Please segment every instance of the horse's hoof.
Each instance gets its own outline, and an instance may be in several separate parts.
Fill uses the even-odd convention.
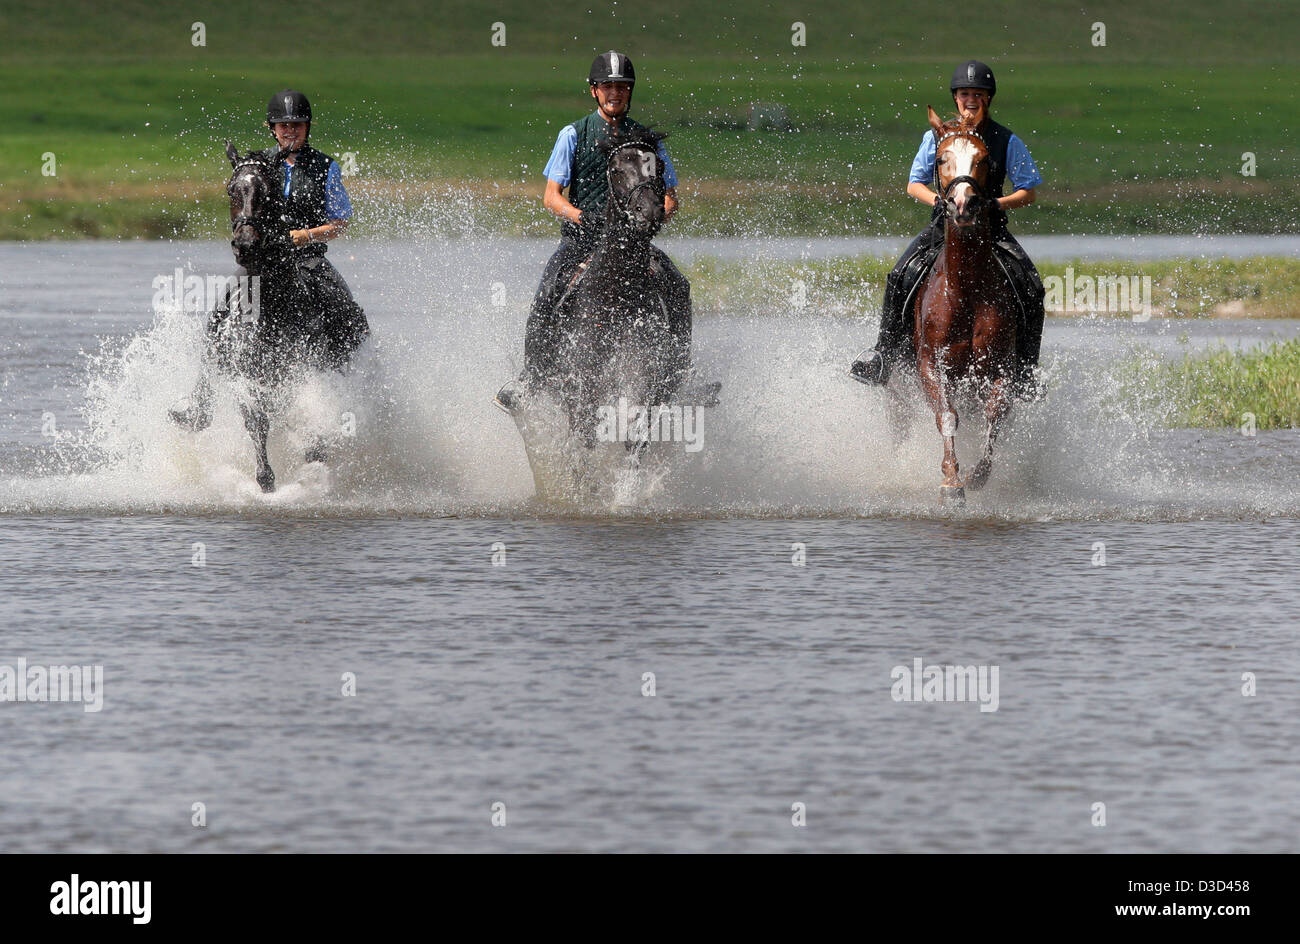
[[[967,480],[965,484],[973,490],[981,490],[986,484],[991,474],[992,464],[981,460],[976,466]]]
[[[965,491],[963,486],[954,486],[942,485],[940,491],[940,495],[941,503],[945,505],[962,506],[965,504]]]
[[[258,473],[256,479],[258,484],[264,493],[272,493],[275,489],[275,475],[269,467],[265,470]]]

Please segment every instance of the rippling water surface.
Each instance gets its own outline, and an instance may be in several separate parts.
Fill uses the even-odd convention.
[[[1216,344],[1251,345],[1300,333],[1298,323],[1055,321],[1047,329],[1050,397],[1014,417],[989,488],[956,512],[937,506],[938,441],[924,415],[897,454],[884,431],[884,400],[843,376],[847,360],[874,338],[874,320],[765,309],[699,319],[695,339],[700,371],[723,382],[723,404],[706,414],[703,450],[682,459],[662,489],[635,509],[539,505],[514,426],[488,399],[519,364],[524,313],[548,243],[337,244],[330,253],[372,318],[376,343],[350,378],[309,385],[272,437],[283,489],[268,498],[255,489],[247,437],[232,405],[201,436],[178,434],[162,418],[198,370],[195,318],[150,309],[152,278],[191,263],[197,273],[227,270],[222,245],[0,245],[0,663],[103,665],[103,711],[67,704],[1,704],[0,827],[10,848],[134,851],[431,850],[1294,851],[1300,827],[1295,575],[1300,561],[1300,433],[1168,432],[1107,394],[1114,366],[1138,346],[1167,354]],[[999,666],[999,706],[894,701],[891,671],[923,663]],[[337,430],[342,413],[355,418],[355,436],[337,435],[329,474],[314,474],[298,460],[309,432]],[[207,804],[208,827],[190,826],[194,802]],[[806,804],[806,827],[791,826],[793,803]],[[491,826],[496,801],[506,804],[507,826]],[[1243,673],[1254,673],[1258,695],[1242,696]],[[1106,826],[1092,825],[1096,802],[1106,803]]]

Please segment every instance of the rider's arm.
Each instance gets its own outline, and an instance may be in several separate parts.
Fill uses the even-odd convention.
[[[317,227],[291,231],[291,237],[296,248],[311,242],[328,242],[342,235],[346,229],[352,212],[351,202],[342,183],[341,170],[337,162],[331,161],[327,174],[326,185],[326,212],[329,222]]]
[[[662,141],[658,144],[657,151],[664,164],[665,198],[664,204],[665,208],[665,224],[679,208],[679,202],[677,198],[677,188],[678,180],[673,163]]]
[[[926,132],[918,148],[909,172],[907,194],[927,206],[933,207],[937,199],[937,195],[926,182],[933,180],[935,163],[935,142],[932,133]]]
[[[575,223],[579,223],[581,216],[581,211],[571,203],[563,192],[563,186],[555,180],[547,179],[543,200],[545,208],[563,219]]]
[[[1012,134],[1009,140],[1007,151],[1008,177],[1014,192],[998,198],[999,207],[1004,210],[1014,209],[1032,204],[1036,198],[1036,188],[1042,184],[1043,180],[1027,148],[1018,136]]]
[[[1027,189],[1017,189],[1012,193],[998,198],[997,202],[999,207],[1004,210],[1014,209],[1034,203],[1035,197],[1035,188],[1029,188]]]
[[[350,222],[342,219],[330,220],[324,225],[308,229],[290,231],[295,247],[300,247],[312,242],[328,242],[343,234]]]
[[[937,195],[930,187],[923,183],[915,182],[909,182],[907,189],[908,196],[911,196],[924,204],[932,207],[937,199]]]

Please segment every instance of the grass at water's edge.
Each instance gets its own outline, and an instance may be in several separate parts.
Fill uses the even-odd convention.
[[[1300,259],[1285,257],[1253,257],[1242,259],[1182,259],[1131,261],[1086,261],[1038,263],[1038,269],[1048,291],[1048,315],[1152,317],[1300,318]],[[690,280],[697,310],[704,312],[756,308],[761,310],[788,309],[793,315],[804,309],[849,316],[878,313],[886,276],[896,260],[863,256],[804,262],[759,259],[737,262],[699,256],[683,270]]]
[[[1211,428],[1237,427],[1248,436],[1256,430],[1300,429],[1300,337],[1249,352],[1219,349],[1170,362],[1148,353],[1135,358],[1121,369],[1120,395],[1150,409],[1167,426]]]

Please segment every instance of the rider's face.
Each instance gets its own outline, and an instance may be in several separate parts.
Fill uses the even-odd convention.
[[[632,87],[630,83],[620,82],[605,82],[591,87],[591,91],[598,103],[599,109],[606,118],[617,118],[623,116],[627,111],[630,101]]]
[[[306,140],[307,122],[278,122],[273,125],[273,133],[281,148],[292,150],[299,148]]]
[[[954,94],[954,98],[959,114],[962,118],[980,119],[987,113],[990,100],[989,92],[983,89],[967,88],[958,88]]]

